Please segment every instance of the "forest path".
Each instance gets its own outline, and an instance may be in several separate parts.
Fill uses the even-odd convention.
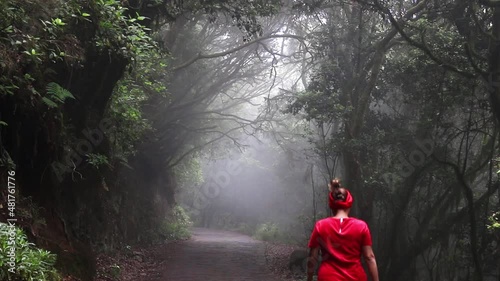
[[[169,254],[164,263],[165,267],[161,280],[162,281],[278,281],[270,272],[265,263],[265,246],[262,242],[255,240],[248,236],[233,232],[218,230],[199,228],[193,228],[192,233],[192,239],[173,244],[169,246]]]

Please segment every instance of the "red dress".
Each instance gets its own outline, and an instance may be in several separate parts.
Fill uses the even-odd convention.
[[[367,224],[363,221],[352,217],[346,218],[335,218],[331,217],[317,221],[311,236],[308,246],[310,248],[320,247],[322,255],[322,261],[318,273],[318,281],[366,281],[367,277],[361,263],[362,247],[372,245],[371,235]]]

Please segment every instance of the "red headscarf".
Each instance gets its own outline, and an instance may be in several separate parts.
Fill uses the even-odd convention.
[[[348,209],[352,207],[353,202],[353,198],[349,190],[345,189],[346,193],[346,199],[342,201],[342,200],[335,199],[334,196],[333,192],[330,192],[329,195],[329,205],[330,209],[334,210],[343,209]]]

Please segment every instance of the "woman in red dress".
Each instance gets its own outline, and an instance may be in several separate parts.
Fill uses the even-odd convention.
[[[343,187],[341,187],[338,179],[334,179],[329,184],[329,205],[335,215],[318,221],[317,220],[308,245],[310,249],[308,264],[307,280],[312,281],[318,258],[320,249],[323,257],[318,272],[318,281],[367,281],[367,276],[360,261],[363,256],[365,259],[370,275],[372,281],[379,281],[378,272],[375,256],[372,247],[372,241],[370,231],[365,221],[348,216],[353,202],[353,198],[350,192]]]

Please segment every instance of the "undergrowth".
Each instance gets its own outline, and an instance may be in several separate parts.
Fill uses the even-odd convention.
[[[160,231],[162,235],[168,240],[177,240],[186,239],[190,238],[191,234],[189,230],[193,223],[189,217],[184,209],[180,206],[175,206],[165,221],[162,223]]]
[[[4,223],[0,223],[0,280],[19,281],[37,281],[41,280],[46,281],[60,281],[61,277],[54,267],[57,257],[48,251],[43,249],[36,248],[34,244],[29,242],[25,233],[20,228]]]

